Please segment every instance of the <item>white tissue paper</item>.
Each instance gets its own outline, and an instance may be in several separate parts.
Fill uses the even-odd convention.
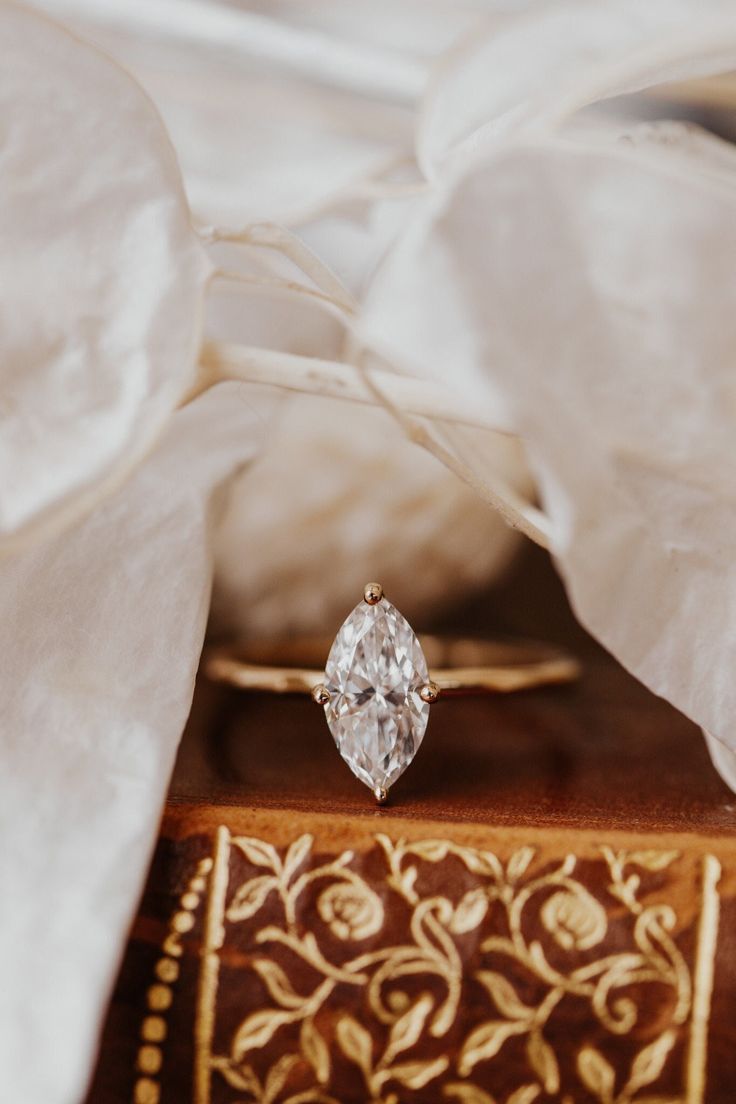
[[[176,414],[174,409],[198,383],[202,302],[214,269],[190,221],[174,155],[155,109],[133,80],[95,50],[28,11],[7,3],[0,12],[3,45],[11,44],[0,78],[2,226],[4,249],[0,262],[0,341],[4,423],[0,441],[4,547],[14,546],[0,577],[4,665],[0,685],[4,703],[0,784],[0,876],[10,907],[2,910],[0,949],[0,1053],[4,1094],[25,1104],[76,1104],[85,1093],[104,1009],[148,862],[177,744],[188,709],[209,606],[212,570],[212,493],[252,458],[273,421],[271,403],[250,386],[223,384]],[[233,336],[308,352],[339,353],[341,327],[303,309],[300,297],[257,295],[253,309],[244,312],[242,292],[232,311],[240,328]],[[485,555],[481,533],[499,532],[497,519],[486,516],[468,576],[483,578],[494,552]],[[462,504],[443,510],[425,493],[425,511],[435,527],[462,512]],[[229,335],[217,312],[227,283],[215,284],[209,337]],[[397,440],[383,468],[393,481],[409,448]],[[260,502],[278,503],[278,485],[255,483]],[[418,499],[414,513],[418,543],[428,539]],[[335,159],[319,164],[320,181],[329,182]],[[432,482],[431,462],[423,458],[422,489]],[[256,162],[246,141],[242,166]],[[353,457],[353,487],[364,473]],[[415,479],[396,508],[419,490]],[[335,149],[352,143],[337,131]],[[359,236],[372,257],[376,243]],[[250,532],[250,551],[264,545]]]
[[[422,2],[373,5],[369,18],[359,4],[284,4],[258,12],[239,5],[161,0],[155,5],[119,0],[44,0],[44,10],[66,21],[125,65],[153,98],[171,132],[196,223],[226,233],[272,219],[291,226],[359,302],[375,268],[404,223],[422,185],[413,159],[416,108],[434,58],[488,18],[488,4],[447,2],[430,11]],[[217,627],[248,635],[297,630],[318,632],[352,605],[366,578],[379,575],[407,615],[421,617],[496,576],[515,549],[515,535],[474,493],[422,451],[411,447],[385,413],[317,397],[290,394],[269,429],[269,447],[256,468],[237,480],[217,543],[214,617]],[[242,281],[215,276],[208,292],[206,338],[337,361],[345,359],[345,321],[321,308],[320,301],[270,288],[267,280],[306,280],[278,251],[222,242],[211,251],[216,269],[239,275]],[[522,497],[532,491],[522,449],[514,439],[487,435],[482,448],[498,479]],[[426,548],[437,548],[436,565],[428,566]],[[475,432],[471,452],[484,435]]]
[[[355,185],[371,179],[411,149],[414,101],[423,88],[424,66],[407,49],[384,49],[366,40],[366,25],[334,34],[331,25],[343,4],[327,10],[327,26],[319,26],[319,5],[286,4],[265,13],[215,0],[157,0],[156,4],[140,0],[44,0],[40,6],[110,54],[133,74],[159,107],[177,152],[192,208],[198,219],[234,226],[267,219],[295,222]],[[417,35],[417,17],[405,21]],[[381,26],[375,11],[371,8],[373,27]],[[455,29],[458,19],[450,18],[447,25]]]
[[[516,137],[548,134],[555,126],[585,106],[666,82],[726,71],[733,63],[734,8],[730,0],[646,0],[622,0],[592,3],[588,0],[562,0],[534,5],[527,14],[500,23],[493,19],[487,29],[466,38],[438,71],[425,96],[417,134],[417,157],[428,178],[440,177],[442,166],[456,165],[459,157]]]
[[[175,413],[198,372],[200,320],[209,261],[191,225],[173,152],[153,105],[128,75],[67,33],[11,3],[0,6],[0,34],[5,50],[0,76],[0,218],[3,246],[0,251],[1,525],[6,553],[0,577],[2,731],[0,735],[0,872],[4,903],[0,913],[0,1050],[3,1098],[30,1104],[77,1104],[85,1092],[105,1005],[144,878],[178,741],[189,709],[211,596],[213,493],[253,456],[263,433],[266,406],[253,395],[247,405],[238,401],[239,386],[226,383]]]
[[[162,442],[130,480],[80,524],[5,563],[0,584],[2,735],[0,786],[0,875],[4,901],[0,914],[0,1062],[3,1099],[32,1104],[75,1104],[82,1099],[93,1062],[100,1024],[134,908],[141,891],[178,742],[187,716],[209,608],[214,492],[253,455],[262,433],[262,418],[239,403],[237,385],[223,384],[176,414]]]
[[[551,525],[551,545],[580,621],[640,679],[733,750],[736,707],[733,660],[736,595],[734,488],[736,484],[736,391],[732,362],[736,339],[732,261],[736,245],[736,152],[713,137],[679,141],[671,127],[664,143],[650,129],[609,138],[571,135],[546,142],[519,144],[477,164],[420,212],[376,279],[361,322],[363,338],[405,366],[440,373],[452,361],[456,385],[492,407],[500,391],[524,440]],[[732,760],[723,750],[714,761],[736,789]],[[399,316],[393,307],[400,294],[405,307]]]
[[[204,291],[210,263],[192,228],[175,157],[157,112],[139,86],[117,66],[58,27],[9,2],[0,8],[3,60],[0,70],[0,242],[0,386],[0,547],[16,547],[37,531],[48,531],[92,504],[104,491],[118,484],[151,446],[196,376]]]

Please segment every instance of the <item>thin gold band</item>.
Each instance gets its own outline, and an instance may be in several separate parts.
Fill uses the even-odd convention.
[[[422,636],[421,644],[431,671],[432,682],[443,693],[494,692],[506,693],[539,686],[566,683],[574,680],[581,674],[578,662],[564,651],[536,642],[500,643],[453,637]],[[243,689],[283,693],[312,693],[324,680],[324,668],[315,665],[326,660],[332,640],[325,638],[302,638],[293,640],[213,646],[204,653],[203,671],[211,680],[228,683]]]

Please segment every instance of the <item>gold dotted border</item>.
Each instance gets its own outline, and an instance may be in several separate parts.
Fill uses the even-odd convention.
[[[206,857],[199,862],[169,921],[167,932],[161,946],[161,955],[153,968],[157,981],[149,987],[146,994],[147,1012],[141,1024],[136,1066],[138,1072],[133,1091],[133,1104],[160,1104],[161,1088],[158,1078],[163,1064],[163,1046],[167,1032],[166,1013],[172,1004],[173,986],[179,978],[179,960],[183,951],[180,938],[193,928],[195,920],[195,913],[201,901],[213,864],[213,857]]]

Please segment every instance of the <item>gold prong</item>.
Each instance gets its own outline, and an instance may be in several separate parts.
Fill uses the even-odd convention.
[[[383,596],[383,588],[381,584],[376,582],[371,582],[366,585],[364,589],[364,599],[367,604],[372,605],[378,604],[381,600]]]
[[[422,686],[419,692],[422,700],[429,705],[434,704],[438,699],[440,695],[440,689],[435,683],[431,681]]]
[[[377,804],[382,805],[386,804],[388,800],[388,790],[384,788],[380,787],[376,787],[373,791],[374,796]]]
[[[325,706],[330,702],[331,698],[330,692],[324,684],[318,684],[312,689],[311,694],[313,700],[317,705]]]

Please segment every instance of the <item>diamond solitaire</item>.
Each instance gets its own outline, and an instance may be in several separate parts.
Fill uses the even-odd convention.
[[[364,588],[364,599],[344,621],[330,649],[326,667],[321,666],[330,643],[322,638],[276,638],[269,641],[239,641],[206,650],[202,665],[209,678],[245,689],[283,694],[309,694],[322,707],[339,752],[355,775],[371,789],[378,803],[386,802],[390,788],[414,759],[426,729],[430,707],[442,693],[507,693],[539,686],[570,682],[579,676],[579,665],[574,658],[547,645],[528,642],[498,642],[456,637],[424,637],[424,647],[432,667],[432,678],[428,676],[427,658],[408,622],[384,596],[381,585],[371,582]]]
[[[324,706],[327,721],[340,754],[356,776],[371,789],[379,804],[386,801],[390,787],[413,760],[422,741],[429,717],[429,706],[440,695],[437,686],[430,681],[425,657],[417,637],[404,617],[384,596],[380,584],[372,583],[366,586],[363,600],[346,619],[333,642],[325,668],[325,681],[314,688],[312,696],[317,703]]]

